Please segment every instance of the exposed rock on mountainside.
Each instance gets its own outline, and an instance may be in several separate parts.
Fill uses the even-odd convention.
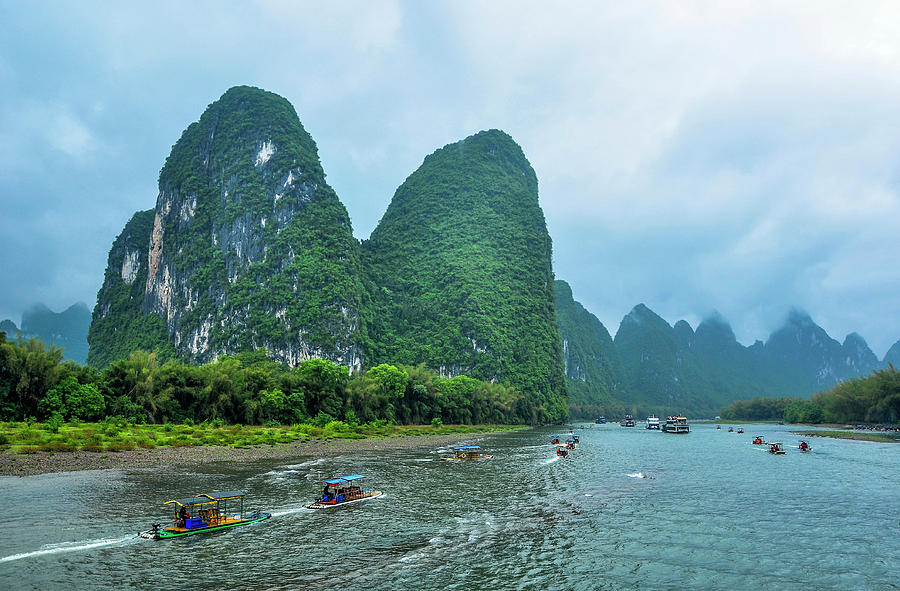
[[[249,87],[234,87],[206,109],[199,121],[190,125],[173,148],[161,172],[155,211],[137,213],[113,246],[103,286],[98,296],[91,333],[91,363],[107,364],[135,345],[169,345],[176,355],[203,363],[225,353],[265,347],[276,357],[292,364],[311,357],[324,357],[349,366],[359,366],[358,333],[362,291],[357,244],[352,235],[349,216],[326,181],[312,138],[305,132],[291,104],[275,94]]]

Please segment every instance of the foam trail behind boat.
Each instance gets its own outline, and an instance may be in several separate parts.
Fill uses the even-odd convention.
[[[297,506],[299,507],[290,508],[279,511],[272,511],[271,513],[272,517],[277,517],[290,514],[304,512],[307,510],[304,506]]]
[[[12,555],[0,558],[0,563],[43,555],[54,554],[66,552],[85,550],[112,545],[121,544],[130,540],[137,540],[136,536],[132,535],[130,536],[114,539],[103,539],[80,542],[69,542],[58,544],[50,544],[43,546],[40,550]]]
[[[542,465],[547,465],[554,462],[558,461],[560,458],[560,456],[556,456],[554,457],[542,462]]]

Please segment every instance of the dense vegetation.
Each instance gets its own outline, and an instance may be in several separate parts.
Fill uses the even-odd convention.
[[[278,95],[250,87],[231,88],[184,131],[168,157],[159,177],[160,193],[156,210],[137,213],[113,246],[90,333],[91,363],[101,367],[140,347],[151,351],[161,346],[160,356],[205,361],[223,353],[266,347],[278,358],[294,362],[313,355],[351,364],[356,353],[362,292],[357,241],[353,237],[348,213],[326,181],[314,143],[288,101]],[[123,257],[133,253],[141,266],[137,277],[127,284],[121,276]]]
[[[569,407],[571,415],[578,418],[588,418],[600,416],[620,416],[626,412],[625,404],[616,398],[626,398],[621,381],[621,367],[612,339],[604,325],[573,298],[571,287],[564,281],[558,279],[555,283],[556,316],[563,347],[564,364],[569,394]]]
[[[30,419],[61,424],[68,421],[95,421],[112,416],[131,423],[187,423],[218,422],[222,424],[284,425],[308,423],[322,427],[338,419],[352,426],[360,424],[486,423],[501,424],[532,424],[541,419],[537,408],[513,388],[460,376],[445,379],[421,366],[413,367],[382,364],[351,376],[345,368],[323,358],[305,361],[295,368],[270,359],[264,350],[223,357],[212,363],[196,366],[172,359],[161,364],[155,354],[139,350],[99,371],[73,362],[63,362],[58,347],[46,347],[38,340],[8,342],[4,333],[0,332],[0,420],[19,421]]]
[[[722,410],[722,419],[747,420],[777,420],[792,423],[848,423],[852,424],[865,423],[897,424],[900,420],[900,373],[891,365],[888,369],[877,370],[867,377],[848,380],[827,391],[818,393],[808,400],[797,398],[756,398],[752,400],[734,402]]]
[[[132,422],[121,417],[108,417],[98,422],[80,422],[60,423],[51,419],[44,423],[28,421],[0,423],[0,450],[5,449],[13,453],[60,452],[81,450],[99,452],[166,447],[206,446],[213,445],[243,448],[261,445],[271,445],[316,439],[350,439],[445,435],[494,432],[511,428],[504,425],[444,425],[437,421],[427,425],[403,426],[377,422],[351,425],[339,420],[332,421],[324,425],[305,423],[279,426],[227,425],[219,421],[198,424],[182,423],[149,424]]]
[[[505,133],[494,130],[480,133],[434,152],[397,190],[386,213],[363,249],[372,304],[366,320],[369,327],[367,354],[373,364],[393,360],[409,364],[423,363],[446,374],[466,373],[476,378],[509,384],[527,396],[539,421],[558,421],[567,417],[561,347],[555,316],[550,239],[538,200],[537,177],[518,145]]]

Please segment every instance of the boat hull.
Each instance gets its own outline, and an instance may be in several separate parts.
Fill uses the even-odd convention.
[[[313,503],[304,506],[305,508],[314,510],[335,508],[357,503],[382,496],[384,493],[381,491],[369,491],[371,492],[359,498],[340,502],[341,503],[333,502],[325,503],[321,501],[317,501]]]
[[[139,535],[144,538],[157,540],[181,537],[197,534],[223,530],[259,522],[267,519],[271,517],[271,513],[261,513],[257,512],[248,516],[247,518],[229,523],[201,528],[196,528],[187,530],[167,528],[153,531],[141,532]]]

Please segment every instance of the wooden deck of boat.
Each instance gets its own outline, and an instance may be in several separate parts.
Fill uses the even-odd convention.
[[[239,520],[232,517],[225,517],[214,523],[205,522],[208,524],[201,528],[191,528],[172,526],[164,528],[165,530],[174,533],[183,533],[196,531],[200,529],[205,529],[208,527],[216,527],[241,523],[249,520],[241,518]]]

